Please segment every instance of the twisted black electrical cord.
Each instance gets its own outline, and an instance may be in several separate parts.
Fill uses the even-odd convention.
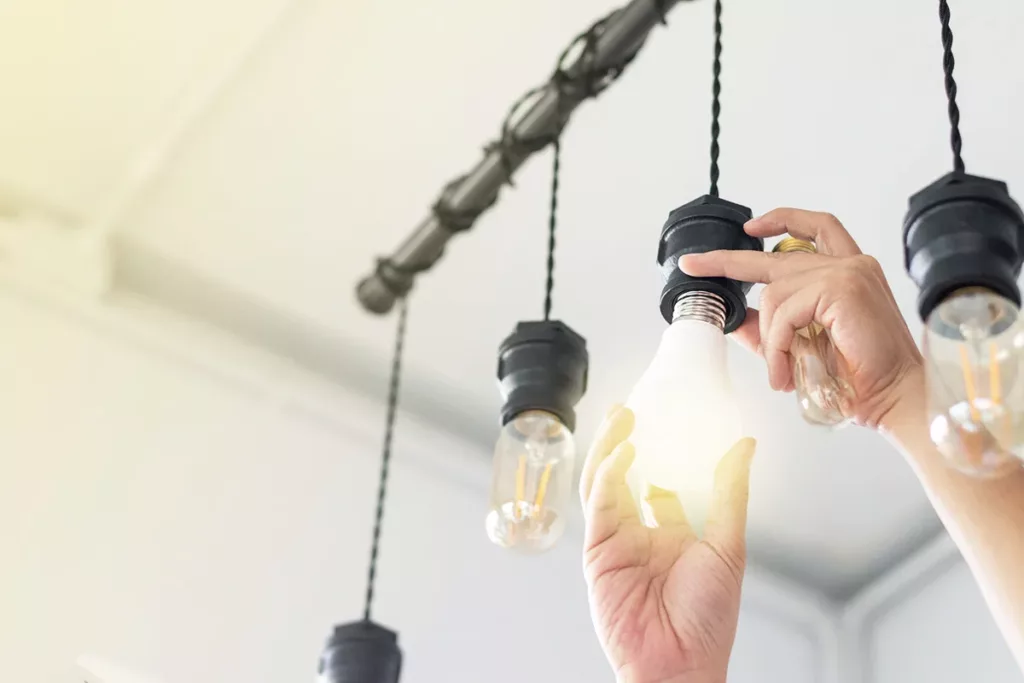
[[[550,204],[547,267],[547,275],[544,308],[544,321],[550,320],[552,308],[552,298],[554,283],[555,253],[560,166],[561,146],[561,139],[556,137],[552,142],[553,162]]]
[[[720,103],[721,83],[722,23],[721,24],[722,5],[721,0],[716,0],[714,10],[714,32],[715,36],[713,68],[711,141],[710,154],[711,159],[710,170],[710,186],[709,195],[719,197],[718,183],[720,172],[718,162],[720,150],[719,145],[720,125],[719,121],[721,109]]]
[[[401,300],[391,368],[391,374],[387,402],[387,412],[377,499],[376,513],[372,541],[365,601],[364,618],[367,622],[371,620],[371,609],[373,599],[382,525],[384,515],[387,485],[399,396],[401,366],[406,330],[408,306],[407,300],[404,296]]]
[[[954,171],[964,172],[965,166],[962,157],[962,139],[959,126],[960,120],[960,111],[956,101],[957,87],[953,74],[955,62],[952,50],[953,36],[950,26],[950,10],[947,0],[939,0],[939,15],[942,28],[941,35],[943,50],[943,64],[945,87],[948,103],[948,114],[951,128],[950,139],[953,156]]]

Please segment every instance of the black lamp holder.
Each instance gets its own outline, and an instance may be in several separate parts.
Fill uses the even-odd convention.
[[[674,304],[680,296],[690,291],[703,291],[712,293],[722,298],[726,307],[725,333],[732,332],[742,324],[746,314],[746,296],[752,284],[727,278],[706,278],[689,276],[678,268],[679,258],[684,255],[719,250],[740,250],[763,251],[763,239],[746,235],[743,225],[753,217],[750,208],[710,195],[704,195],[672,211],[661,232],[657,258],[664,284],[660,300],[660,310],[667,323],[672,323]]]
[[[922,320],[926,320],[935,308],[955,290],[970,287],[984,287],[1020,306],[1021,296],[1017,281],[1024,259],[1024,216],[1020,207],[1010,196],[1005,182],[954,171],[944,176],[911,197],[903,231],[905,269],[919,289],[918,308]]]
[[[541,410],[553,414],[572,432],[575,428],[576,418],[574,407],[586,391],[589,359],[585,339],[560,320],[519,322],[513,333],[500,344],[497,375],[504,404],[501,410],[502,427],[518,415],[531,410]]]
[[[370,621],[365,620],[336,626],[323,651],[319,663],[318,679],[322,683],[398,683],[402,664],[402,655],[397,642],[397,633]]]

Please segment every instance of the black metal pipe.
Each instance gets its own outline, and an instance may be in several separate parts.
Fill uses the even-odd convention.
[[[410,289],[417,274],[430,268],[439,260],[447,243],[454,234],[432,211],[388,258],[382,259],[373,273],[363,279],[357,286],[357,298],[366,310],[380,314],[390,311],[396,300]],[[680,0],[633,0],[607,18],[594,44],[587,65],[582,54],[566,71],[567,78],[580,77],[584,68],[600,71],[628,61],[640,48],[650,32]],[[495,201],[502,186],[534,151],[526,148],[496,146],[488,147],[482,160],[444,195],[446,212],[466,217],[466,228]],[[589,95],[585,92],[562,89],[552,80],[540,91],[508,133],[520,140],[538,140],[556,134],[577,106]]]

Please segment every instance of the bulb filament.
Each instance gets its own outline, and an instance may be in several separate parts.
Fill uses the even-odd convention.
[[[542,509],[545,496],[552,472],[553,464],[549,462],[546,466],[542,474],[539,482],[534,504],[536,513],[539,515]]]
[[[1001,377],[998,364],[996,344],[994,342],[989,344],[989,361],[990,383],[990,389],[991,399],[994,405],[1000,406],[1002,402],[1002,396]]]
[[[981,425],[982,417],[980,411],[976,404],[977,398],[977,391],[968,351],[966,345],[961,345],[959,348],[961,364],[963,374],[965,389],[968,401],[968,406],[972,421]]]

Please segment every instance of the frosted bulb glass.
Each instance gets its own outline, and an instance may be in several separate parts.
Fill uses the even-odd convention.
[[[1024,384],[1021,380],[1021,363],[1024,358],[1024,331],[1021,327],[1019,309],[1010,301],[988,290],[973,288],[956,292],[940,304],[927,318],[924,343],[930,432],[933,441],[952,466],[968,474],[983,477],[998,476],[1018,467],[1024,454]]]
[[[674,321],[665,332],[653,360],[631,393],[626,404],[635,414],[635,427],[630,440],[636,448],[635,476],[641,484],[650,484],[676,492],[697,510],[705,507],[712,490],[714,470],[719,460],[743,435],[726,362],[726,338],[720,326],[696,320]]]
[[[542,552],[552,547],[563,534],[570,503],[574,469],[575,447],[572,433],[552,414],[542,411],[529,411],[516,416],[503,427],[496,446],[491,497],[491,509],[486,519],[488,537],[497,545],[526,553]]]

